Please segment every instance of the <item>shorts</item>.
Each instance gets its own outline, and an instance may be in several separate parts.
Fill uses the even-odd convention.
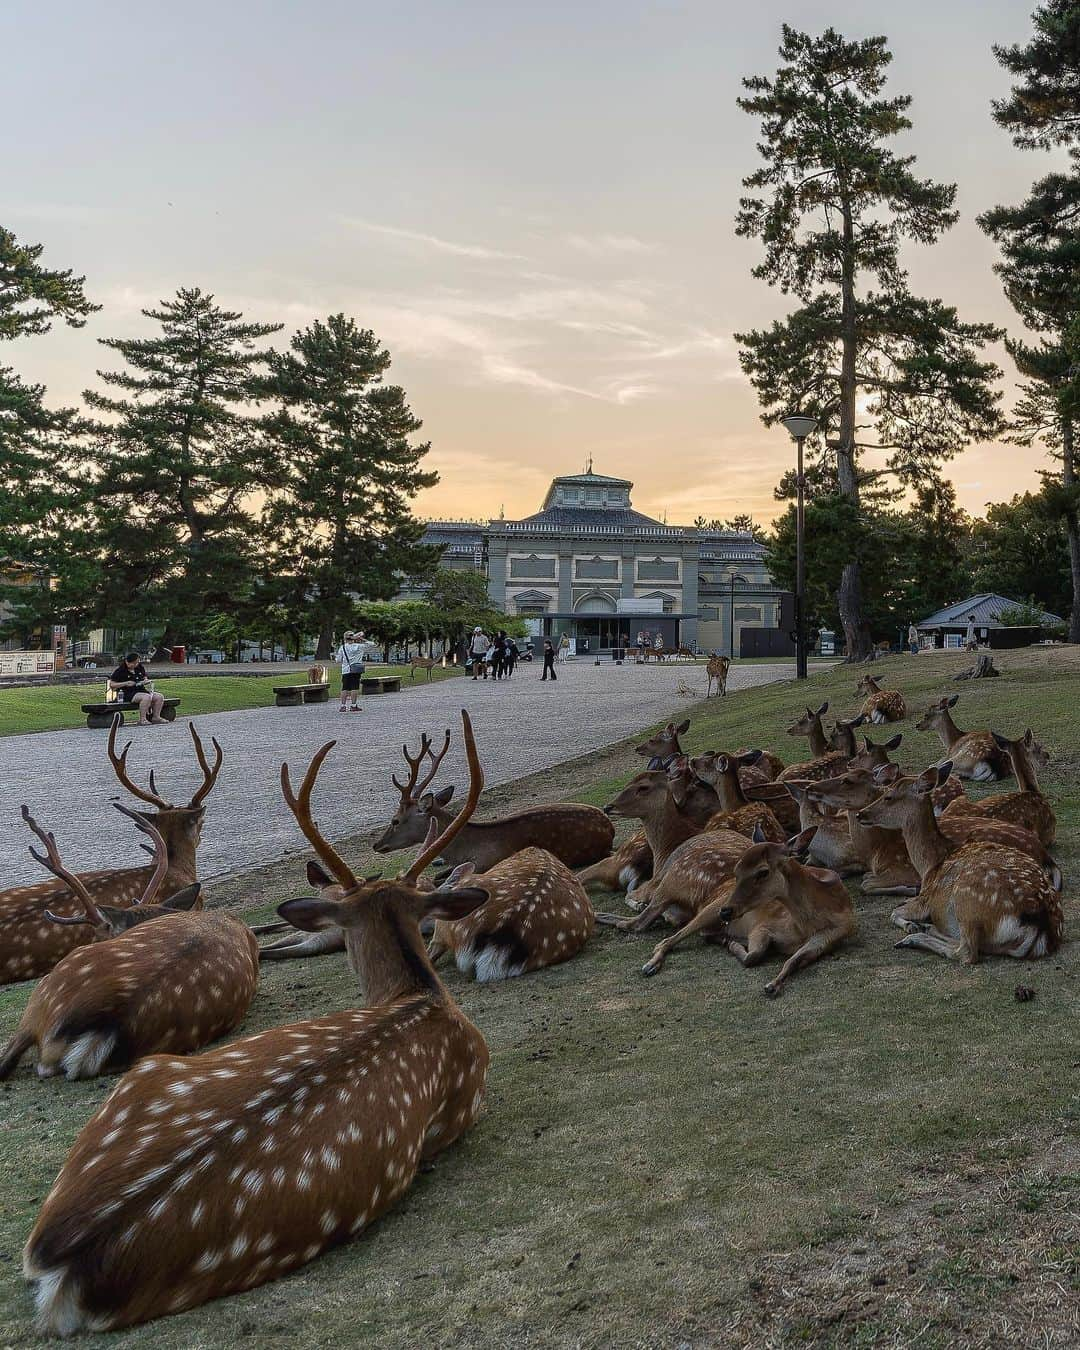
[[[359,690],[361,678],[362,677],[360,672],[355,673],[343,672],[342,677],[342,692],[355,692]]]

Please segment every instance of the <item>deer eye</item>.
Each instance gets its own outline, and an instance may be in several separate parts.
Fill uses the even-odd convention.
[[[758,869],[754,874],[755,879],[762,880],[768,877],[769,871],[768,867],[763,867]]]

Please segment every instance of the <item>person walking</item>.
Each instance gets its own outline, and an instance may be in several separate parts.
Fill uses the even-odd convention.
[[[109,689],[115,692],[120,703],[135,703],[139,710],[138,725],[163,724],[161,713],[165,697],[154,690],[148,679],[146,670],[137,652],[131,651],[113,672],[108,682]]]
[[[558,659],[560,663],[565,661],[569,658],[571,644],[569,636],[565,631],[560,638],[558,648]]]
[[[492,642],[492,674],[497,681],[502,679],[504,672],[506,656],[506,633],[502,630],[498,630]]]
[[[644,631],[639,631],[636,636],[637,662],[639,664],[643,662],[646,642]]]
[[[543,668],[542,681],[547,681],[549,677],[553,680],[557,680],[557,674],[555,668],[555,650],[550,639],[545,639],[543,647]]]
[[[341,689],[339,712],[345,712],[348,705],[353,712],[361,711],[358,702],[361,679],[365,670],[363,641],[362,634],[352,631],[345,631],[335,659],[339,662],[341,671]]]
[[[480,626],[475,626],[473,632],[469,649],[472,660],[472,679],[475,681],[481,671],[485,680],[488,678],[487,663],[487,655],[491,642]]]
[[[965,647],[969,650],[975,650],[977,647],[977,642],[975,624],[975,614],[969,614],[965,635]]]
[[[515,639],[507,636],[505,643],[505,651],[504,660],[505,674],[508,679],[512,677],[515,665],[519,657],[519,653]]]
[[[914,622],[910,622],[907,635],[910,653],[914,655],[918,654],[919,648],[919,634]]]

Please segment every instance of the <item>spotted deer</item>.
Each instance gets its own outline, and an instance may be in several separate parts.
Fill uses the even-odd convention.
[[[527,847],[544,848],[569,867],[582,867],[609,856],[615,836],[611,822],[598,808],[574,802],[537,805],[502,819],[480,822],[469,819],[452,837],[442,860],[449,866],[471,861],[482,872]],[[392,775],[392,781],[400,795],[398,809],[373,847],[376,853],[387,853],[423,844],[433,820],[444,831],[455,817],[448,805],[455,791],[452,785],[435,792],[428,791],[450,746],[449,729],[439,752],[433,752],[431,738],[422,734],[420,753],[411,756],[406,745],[401,748],[410,772],[405,784]]]
[[[962,732],[956,725],[950,712],[958,702],[959,694],[939,700],[931,705],[916,725],[919,731],[935,731],[939,736],[957,777],[978,782],[987,782],[1008,778],[1012,771],[1008,755],[999,748],[991,731],[976,731]]]
[[[858,875],[865,870],[865,865],[852,837],[846,815],[835,813],[810,795],[810,790],[818,780],[787,781],[786,787],[798,805],[800,822],[800,833],[805,834],[809,842],[806,850],[811,862],[835,871],[845,877]]]
[[[672,721],[635,748],[635,754],[648,758],[650,770],[668,767],[672,761],[683,756],[684,752],[678,739],[690,729],[690,719],[684,719],[678,726]]]
[[[848,757],[844,750],[831,750],[823,728],[821,719],[828,710],[830,704],[825,700],[816,711],[807,706],[804,714],[800,714],[787,728],[788,736],[807,736],[813,759],[789,766],[780,773],[776,781],[783,783],[793,781],[816,780],[840,773],[847,762]]]
[[[857,754],[857,747],[855,735],[855,729],[862,725],[865,718],[860,714],[852,719],[843,719],[837,718],[828,738],[828,746],[830,750],[839,751],[845,754],[849,760]]]
[[[294,794],[287,765],[282,766],[282,790],[298,825],[340,891],[340,898],[306,897],[281,904],[279,914],[299,929],[343,928],[351,963],[370,1005],[279,1026],[193,1058],[153,1055],[131,1070],[79,1134],[43,1206],[24,1253],[24,1276],[35,1284],[40,1328],[50,1334],[109,1330],[144,1322],[279,1278],[374,1223],[409,1188],[419,1166],[453,1143],[473,1124],[480,1110],[489,1055],[483,1036],[458,1007],[429,960],[418,926],[424,918],[460,919],[489,898],[477,887],[420,891],[416,880],[466,824],[480,797],[483,779],[468,714],[462,714],[470,788],[460,813],[397,879],[358,879],[313,822],[310,794],[334,741],[318,750]]]
[[[805,866],[801,860],[810,841],[809,830],[782,844],[766,842],[760,832],[735,865],[734,875],[684,929],[659,944],[642,970],[647,975],[658,973],[672,948],[696,932],[720,941],[745,967],[760,964],[774,949],[787,958],[777,976],[763,987],[767,997],[777,997],[797,972],[830,953],[856,933],[857,923],[850,896],[839,877],[831,871]]]
[[[748,751],[741,755],[721,752],[706,752],[691,759],[690,766],[694,775],[712,787],[719,799],[719,809],[706,825],[708,829],[729,828],[750,838],[759,824],[766,838],[775,842],[783,842],[788,837],[770,807],[764,802],[751,802],[747,799],[739,779],[738,771],[741,761],[754,764],[760,752]]]
[[[76,893],[84,908],[83,918],[46,913],[52,923],[87,926],[92,945],[69,952],[35,987],[15,1033],[0,1055],[0,1079],[8,1077],[31,1046],[37,1047],[37,1074],[44,1079],[62,1073],[70,1080],[121,1070],[144,1055],[162,1051],[185,1055],[231,1031],[245,1017],[259,979],[256,939],[242,922],[224,912],[190,912],[201,894],[198,882],[158,903],[158,895],[169,866],[165,840],[149,821],[116,803],[153,842],[154,867],[142,897],[125,908],[96,903],[82,880],[64,866],[53,834],[42,829],[23,806],[23,819],[46,848],[43,854],[31,848],[32,856]]]
[[[863,747],[848,763],[847,769],[873,771],[891,764],[890,753],[899,747],[903,739],[903,733],[897,733],[885,743],[873,743],[868,736],[863,736]],[[952,801],[966,798],[962,780],[954,773],[952,773],[933,790],[932,796],[935,813],[940,815]]]
[[[579,883],[587,890],[621,891],[631,894],[641,882],[649,879],[653,872],[653,859],[647,836],[643,830],[638,830],[626,838],[609,857],[576,873]]]
[[[969,965],[987,954],[1033,959],[1053,954],[1062,942],[1064,923],[1060,897],[1037,862],[1013,848],[974,840],[954,850],[941,833],[933,812],[931,794],[940,772],[933,766],[916,777],[897,777],[876,801],[857,812],[861,824],[902,830],[908,851],[921,879],[920,893],[893,911],[890,921],[907,934],[896,946],[925,950]]]
[[[60,916],[83,918],[84,908],[80,897],[65,881],[56,879],[16,886],[0,891],[0,984],[35,978],[53,968],[67,953],[94,940],[86,924],[62,925],[46,919],[46,909]],[[145,815],[165,841],[169,864],[159,892],[163,900],[197,883],[196,855],[205,813],[204,802],[216,783],[224,757],[216,739],[212,741],[216,758],[211,767],[193,722],[189,726],[203,781],[186,806],[175,806],[159,795],[151,773],[149,790],[137,786],[128,775],[127,760],[131,742],[117,755],[116,738],[123,715],[117,714],[110,730],[107,754],[119,782],[131,795],[157,809]],[[122,908],[132,905],[145,891],[154,867],[140,866],[80,872],[78,877],[96,904]],[[202,908],[201,898],[195,902],[195,908]]]
[[[678,810],[663,771],[646,771],[637,775],[605,809],[609,814],[643,821],[654,859],[654,877],[638,886],[633,899],[642,912],[630,917],[598,913],[596,921],[626,931],[641,932],[662,916],[679,926],[710,900],[720,883],[731,874],[734,863],[748,845],[746,837],[726,829],[702,832]]]
[[[1049,752],[1034,738],[1030,727],[1021,739],[1013,740],[992,732],[997,745],[1008,757],[1018,784],[1018,791],[993,794],[976,801],[965,799],[951,804],[943,814],[943,819],[966,815],[1013,823],[1032,831],[1047,847],[1053,843],[1056,835],[1056,818],[1052,807],[1040,790],[1035,766],[1036,762],[1043,768],[1049,763]]]
[[[872,675],[867,674],[860,679],[856,687],[856,692],[863,695],[865,700],[860,715],[872,723],[878,724],[903,720],[906,716],[906,705],[902,695],[897,690],[885,690]]]
[[[426,671],[427,677],[427,681],[431,683],[432,675],[432,670],[441,663],[435,658],[429,657],[425,658],[417,656],[410,657],[410,679],[415,681],[415,674],[418,669]]]
[[[726,696],[727,682],[731,660],[727,657],[714,652],[706,664],[707,684],[707,698],[712,696],[712,685],[716,683],[718,696]]]

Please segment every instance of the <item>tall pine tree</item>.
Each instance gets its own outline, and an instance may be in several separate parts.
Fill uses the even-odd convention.
[[[88,405],[101,415],[89,456],[96,483],[96,524],[109,579],[101,599],[101,615],[122,626],[157,623],[167,646],[175,636],[195,637],[207,615],[233,612],[249,592],[259,566],[252,498],[275,482],[276,460],[254,408],[258,378],[270,355],[259,343],[282,325],[245,322],[241,314],[220,308],[212,296],[196,288],[183,290],[143,315],[160,325],[160,332],[142,339],[101,339],[104,346],[124,358],[126,369],[97,373],[114,394],[89,390],[84,396]]]
[[[980,224],[1002,249],[1003,259],[996,267],[1009,300],[1026,327],[1039,334],[1038,343],[1009,338],[1007,346],[1024,380],[1010,425],[1010,438],[1027,445],[1038,439],[1062,465],[1055,484],[1048,474],[1041,499],[1064,526],[1073,585],[1068,640],[1080,643],[1080,494],[1076,442],[1080,400],[1080,4],[1054,0],[1034,12],[1034,36],[1025,46],[994,47],[999,61],[1017,80],[1008,98],[993,103],[994,120],[1011,134],[1016,145],[1031,150],[1068,146],[1071,168],[1065,172],[1053,172],[1034,183],[1028,198],[1017,206],[999,206],[981,215]]]
[[[410,439],[422,426],[407,405],[403,388],[382,382],[392,360],[374,334],[340,313],[295,334],[288,352],[272,356],[265,394],[280,401],[282,409],[266,421],[285,469],[266,507],[265,526],[277,575],[302,581],[310,628],[318,633],[317,657],[330,656],[335,632],[348,625],[358,600],[388,599],[398,591],[401,575],[418,576],[433,571],[439,551],[420,545],[423,528],[410,514],[409,501],[416,492],[437,482],[437,474],[419,467],[430,446]]]
[[[817,416],[820,429],[812,451],[842,495],[857,509],[866,484],[873,479],[908,487],[923,480],[970,440],[996,435],[999,423],[992,383],[999,372],[980,352],[998,334],[993,325],[962,323],[951,306],[911,294],[898,255],[903,239],[931,245],[955,222],[955,188],[916,177],[912,158],[895,155],[888,142],[910,127],[908,96],[883,96],[890,55],[882,36],[849,43],[831,28],[817,38],[784,25],[777,75],[745,79],[741,108],[761,121],[761,167],[743,181],[751,194],[741,200],[736,233],[762,240],[766,255],[753,274],[803,302],[801,307],[769,328],[739,335],[742,365],[757,391],[767,426],[796,410]],[[839,570],[837,600],[850,659],[862,659],[873,649],[856,557]],[[882,451],[884,466],[867,472],[859,460],[867,452]]]

